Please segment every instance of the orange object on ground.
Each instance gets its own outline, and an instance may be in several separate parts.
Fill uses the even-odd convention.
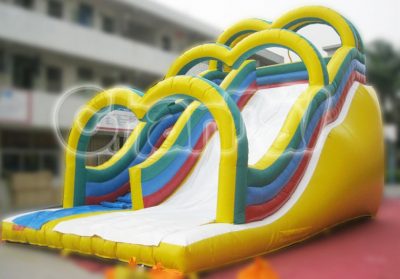
[[[150,279],[182,279],[184,278],[183,273],[177,270],[171,269],[167,269],[163,267],[161,263],[157,263],[152,269],[149,274],[150,275]]]
[[[128,263],[130,267],[135,268],[137,267],[137,261],[135,257],[132,257],[129,261]]]
[[[105,279],[115,279],[116,277],[116,275],[115,268],[109,268],[105,270]]]
[[[261,258],[255,258],[254,263],[253,263],[241,271],[239,273],[237,278],[240,279],[279,279],[279,277],[277,273],[273,270],[269,263]]]

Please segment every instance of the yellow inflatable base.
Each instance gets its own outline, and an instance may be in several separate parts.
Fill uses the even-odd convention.
[[[349,220],[364,216],[372,216],[376,214],[382,197],[384,166],[382,124],[378,101],[372,88],[360,85],[355,93],[348,113],[343,122],[331,130],[327,138],[314,173],[309,183],[295,204],[281,217],[268,225],[219,235],[185,246],[181,246],[162,243],[156,247],[110,242],[97,237],[83,237],[72,235],[64,235],[51,230],[60,220],[48,223],[38,231],[26,228],[14,227],[12,223],[3,222],[3,240],[51,247],[68,251],[127,261],[133,257],[140,263],[150,266],[160,262],[166,267],[188,272],[203,270],[212,268],[276,250],[306,239],[326,229]]]

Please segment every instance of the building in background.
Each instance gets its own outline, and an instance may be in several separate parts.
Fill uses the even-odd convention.
[[[323,49],[327,54],[328,56],[332,56],[341,45],[342,44],[332,44],[334,45],[330,45],[323,47]]]
[[[55,138],[52,123],[53,108],[61,93],[74,86],[81,84],[95,84],[105,88],[118,84],[126,84],[140,89],[144,89],[162,77],[172,62],[182,51],[202,42],[214,41],[220,31],[168,8],[149,1],[132,0],[0,0],[0,173],[1,189],[18,172],[38,172],[44,170],[51,172],[55,185],[61,185],[63,152]],[[283,62],[280,56],[268,51],[263,51],[259,60],[264,64],[271,64]],[[88,99],[84,96],[75,96],[64,110],[74,111]],[[107,132],[97,134],[91,145],[93,149],[108,141],[110,137]],[[61,116],[61,128],[67,133],[74,114]],[[97,164],[110,156],[113,151],[110,150],[104,154],[90,160],[90,164]],[[113,147],[116,151],[124,142],[122,134],[120,140],[116,141]]]

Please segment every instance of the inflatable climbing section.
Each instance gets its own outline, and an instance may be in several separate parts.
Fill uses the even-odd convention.
[[[130,88],[115,88],[98,93],[79,113],[71,129],[66,152],[64,207],[22,214],[3,220],[3,240],[50,247],[90,255],[127,261],[134,257],[137,262],[150,266],[160,262],[166,267],[188,272],[208,269],[272,251],[299,242],[334,226],[359,217],[376,215],[380,202],[383,184],[383,143],[381,114],[376,94],[366,83],[363,43],[356,29],[347,19],[328,8],[313,6],[293,10],[272,22],[256,19],[243,20],[225,31],[214,43],[197,46],[182,54],[171,66],[164,79],[144,93]],[[140,120],[123,147],[104,164],[94,167],[85,166],[85,156],[90,136],[84,130],[94,128],[108,109],[123,107],[133,112]],[[309,40],[298,34],[297,30],[312,24],[327,24],[339,34],[341,45],[331,57],[323,57]],[[295,52],[302,61],[278,65],[260,67],[251,59],[258,51],[271,47],[281,47]],[[188,76],[188,72],[195,64],[208,62],[209,69],[196,76]]]

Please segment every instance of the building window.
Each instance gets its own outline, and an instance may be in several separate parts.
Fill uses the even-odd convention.
[[[23,165],[24,171],[33,172],[38,171],[39,169],[39,155],[36,153],[26,153],[28,154],[23,154]]]
[[[33,9],[34,4],[34,0],[15,0],[15,4],[26,9]]]
[[[31,146],[31,135],[28,133],[24,131],[12,131],[6,130],[2,132],[1,136],[1,144],[0,148],[4,150],[9,149],[20,150],[28,148],[32,147]]]
[[[52,150],[38,149],[36,150],[27,150],[22,152],[11,150],[13,151],[4,151],[1,159],[3,166],[3,170],[2,175],[7,178],[11,174],[19,172],[30,172],[46,170],[49,171],[55,175],[59,175],[59,166],[60,158],[58,150]]]
[[[80,25],[87,26],[91,26],[93,25],[93,21],[94,15],[93,9],[90,5],[81,3],[79,6],[77,16],[77,21]]]
[[[119,82],[122,84],[128,84],[129,82],[129,78],[127,74],[123,73],[122,72],[119,76]]]
[[[46,69],[46,78],[47,86],[46,88],[48,92],[57,93],[61,92],[62,88],[62,71],[60,68],[53,66],[48,66]]]
[[[149,44],[153,44],[154,42],[154,37],[155,31],[152,27],[146,26],[140,23],[132,21],[131,21],[127,23],[124,33],[124,37],[125,36],[134,40],[140,41]]]
[[[59,165],[58,167],[59,161],[59,157],[57,153],[50,153],[48,154],[43,154],[41,160],[42,158],[42,166],[43,170],[51,171],[53,174],[58,175],[59,173]]]
[[[13,85],[18,88],[27,89],[33,89],[34,85],[34,80],[36,72],[38,68],[38,60],[33,58],[21,55],[17,55],[13,57]]]
[[[159,81],[159,77],[154,75],[148,74],[141,74],[139,79],[135,79],[134,83],[135,87],[137,87],[143,90],[154,84],[158,79]]]
[[[103,16],[102,21],[102,29],[107,33],[114,33],[115,31],[115,25],[114,21],[111,17],[105,16]]]
[[[88,68],[83,67],[79,67],[77,71],[78,80],[81,82],[89,82],[93,81],[94,75],[92,70]]]
[[[171,50],[171,38],[167,36],[163,36],[162,39],[162,49],[166,50],[167,51]]]
[[[116,83],[115,79],[109,76],[106,76],[102,78],[102,85],[104,88],[108,88],[115,85]]]
[[[62,18],[63,16],[63,3],[59,0],[48,0],[47,7],[47,12],[49,16],[56,18]]]
[[[1,143],[0,147],[2,151],[0,158],[3,167],[2,172],[2,176],[6,178],[17,172],[48,170],[57,175],[59,174],[60,154],[58,144],[55,138],[51,132],[31,132],[8,130],[3,130],[0,141]]]
[[[7,153],[3,155],[2,158],[3,171],[7,173],[9,172],[13,172],[17,171],[21,169],[21,159],[19,155],[17,154],[7,154]]]

